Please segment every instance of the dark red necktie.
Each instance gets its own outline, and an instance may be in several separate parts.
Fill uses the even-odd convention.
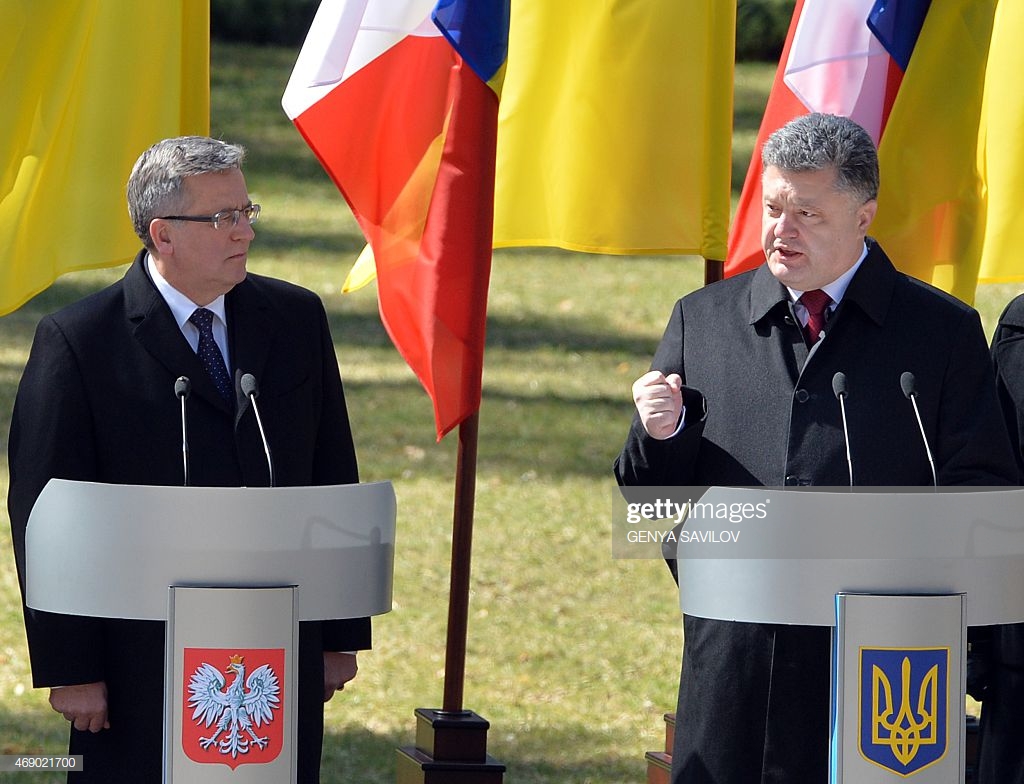
[[[808,312],[809,318],[806,328],[806,332],[810,345],[814,345],[820,338],[824,330],[826,322],[826,314],[828,307],[832,302],[831,297],[821,289],[804,292],[800,298],[800,302]]]

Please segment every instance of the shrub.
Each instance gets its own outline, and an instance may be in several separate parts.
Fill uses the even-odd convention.
[[[777,61],[781,53],[796,0],[737,0],[737,22],[736,55],[737,61]]]
[[[294,46],[301,45],[309,28],[318,6],[318,0],[211,0],[210,10],[211,22],[211,37],[220,40],[264,44],[276,44]]]

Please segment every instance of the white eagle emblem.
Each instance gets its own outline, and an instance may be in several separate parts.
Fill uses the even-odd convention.
[[[204,751],[216,743],[221,754],[230,754],[233,758],[248,753],[251,743],[262,749],[268,744],[268,738],[257,735],[253,728],[273,721],[273,712],[279,708],[280,685],[277,676],[268,663],[258,667],[245,679],[244,656],[231,656],[226,672],[235,674],[235,680],[225,689],[226,677],[214,666],[204,661],[192,675],[188,685],[189,695],[188,706],[194,709],[192,717],[196,724],[208,727],[216,724],[216,731],[208,737],[201,737],[199,742]]]

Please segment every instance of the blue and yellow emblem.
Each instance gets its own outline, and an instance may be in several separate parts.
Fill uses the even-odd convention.
[[[948,703],[949,648],[899,649],[860,648],[860,661],[859,750],[867,760],[901,776],[910,777],[942,759],[947,749],[948,725],[947,707]]]

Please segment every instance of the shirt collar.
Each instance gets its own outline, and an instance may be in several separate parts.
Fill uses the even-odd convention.
[[[199,306],[182,293],[173,287],[158,271],[151,254],[147,253],[146,262],[148,272],[158,291],[169,307],[179,327],[183,328],[192,314]],[[226,325],[225,295],[222,294],[204,307],[214,313],[215,317]]]
[[[868,254],[868,248],[865,242],[862,251],[857,261],[844,273],[835,280],[820,288],[829,295],[833,303],[830,307],[834,309],[842,299],[852,279]],[[797,302],[804,292],[786,286],[793,302]]]

